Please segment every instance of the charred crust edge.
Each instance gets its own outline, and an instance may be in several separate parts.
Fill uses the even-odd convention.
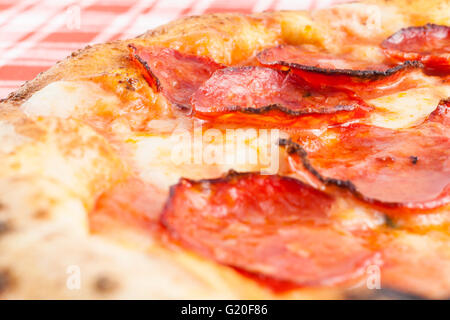
[[[302,162],[302,164],[306,170],[307,170],[321,182],[327,185],[333,185],[350,190],[353,193],[359,193],[355,185],[349,180],[343,180],[332,178],[322,176],[312,165],[309,160],[308,155],[305,149],[298,144],[294,142],[290,139],[280,139],[278,143],[281,146],[285,147],[288,154],[295,154],[299,157]]]
[[[1,268],[3,269],[0,269],[0,295],[4,293],[10,289],[14,284],[15,280],[12,273],[9,269],[5,268]]]
[[[295,178],[287,176],[275,174],[267,175],[261,175],[261,173],[257,171],[247,171],[243,172],[237,171],[233,169],[229,169],[228,171],[221,176],[217,178],[205,179],[194,180],[185,178],[181,178],[177,184],[170,187],[172,188],[184,183],[188,183],[193,185],[206,184],[227,183],[235,179],[253,175],[260,175],[263,177],[273,177],[275,176],[281,179],[289,180],[291,181],[295,181],[309,188],[313,188],[311,186]]]
[[[4,235],[12,231],[13,227],[12,227],[10,222],[6,221],[0,221],[0,236]]]
[[[136,60],[137,61],[141,64],[151,77],[154,79],[155,83],[156,91],[159,92],[161,91],[161,85],[160,81],[152,71],[147,62],[140,57],[136,52],[137,52],[137,49],[135,45],[133,44],[128,44],[128,48],[130,49],[130,52]]]
[[[95,278],[94,286],[95,290],[99,292],[100,293],[104,293],[104,294],[113,292],[114,290],[118,288],[118,283],[113,279],[109,276],[101,275],[96,279]]]
[[[277,111],[286,114],[290,116],[299,116],[317,114],[332,114],[337,112],[348,111],[352,111],[356,109],[356,106],[348,105],[337,105],[332,108],[321,108],[317,110],[312,110],[311,108],[307,108],[303,110],[292,110],[285,106],[280,104],[271,104],[261,107],[257,108],[249,107],[243,107],[236,105],[230,106],[226,108],[228,112],[238,112],[248,114],[252,114],[259,115],[271,112],[272,111]]]
[[[403,63],[390,68],[384,71],[372,70],[365,70],[341,69],[336,69],[326,68],[311,66],[295,63],[283,61],[277,60],[279,61],[267,62],[263,61],[260,57],[265,51],[265,49],[257,54],[257,58],[259,62],[263,65],[270,66],[280,65],[292,69],[296,69],[300,70],[328,75],[341,75],[354,77],[367,80],[378,80],[392,75],[403,70],[418,68],[423,68],[424,66],[420,61],[414,60],[408,60],[403,62]]]
[[[324,177],[311,163],[308,157],[306,150],[300,145],[294,142],[290,139],[280,139],[278,143],[281,146],[286,148],[286,152],[291,155],[297,155],[301,161],[303,167],[321,182],[325,185],[330,185],[345,189],[349,191],[357,198],[365,202],[384,207],[391,208],[406,208],[413,209],[402,203],[396,202],[386,202],[364,196],[356,187],[350,180],[342,180],[334,178],[328,177]]]

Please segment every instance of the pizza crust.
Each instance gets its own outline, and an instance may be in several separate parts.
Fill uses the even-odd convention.
[[[170,122],[176,117],[131,65],[127,49],[128,43],[167,46],[184,52],[206,56],[226,65],[248,62],[260,49],[282,43],[311,45],[337,53],[352,53],[356,58],[369,57],[375,61],[380,59],[380,53],[363,43],[350,46],[339,45],[349,37],[363,41],[366,36],[382,39],[403,27],[431,23],[449,24],[450,4],[446,1],[416,1],[412,4],[397,0],[349,4],[310,13],[289,11],[248,15],[224,14],[187,17],[150,31],[134,39],[90,46],[78,51],[27,83],[0,103],[0,162],[0,284],[0,298],[40,298],[81,298],[85,299],[120,298],[206,298],[346,298],[347,294],[338,288],[319,288],[299,290],[283,294],[276,294],[232,270],[175,248],[163,248],[143,231],[112,223],[104,233],[94,235],[90,233],[87,218],[97,196],[116,182],[125,180],[132,171],[105,137],[82,121],[84,114],[95,111],[114,115],[119,112],[123,101],[130,101],[130,108],[143,105],[145,99],[154,99],[154,117]],[[116,135],[126,139],[133,136],[132,124],[119,118],[111,127]],[[153,123],[146,117],[135,121],[152,132],[163,132],[167,127]],[[448,294],[449,284],[431,291],[420,292],[433,297]],[[70,86],[80,99],[70,105],[63,99]],[[82,274],[80,287],[74,289],[70,277],[78,271]],[[98,77],[107,77],[99,86]],[[101,105],[107,105],[111,110],[105,110]],[[448,214],[448,208],[443,208],[444,214]]]

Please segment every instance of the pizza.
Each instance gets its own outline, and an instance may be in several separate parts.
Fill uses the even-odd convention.
[[[183,18],[131,39],[89,46],[76,52],[27,83],[0,102],[0,298],[50,299],[310,299],[449,298],[450,292],[450,5],[449,1],[386,1],[376,0],[339,5],[314,11],[287,11],[250,14],[213,14]]]

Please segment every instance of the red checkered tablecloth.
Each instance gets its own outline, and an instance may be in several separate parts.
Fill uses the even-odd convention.
[[[33,78],[40,72],[45,70],[77,49],[82,48],[87,44],[100,43],[107,41],[132,37],[182,16],[216,12],[258,12],[268,10],[295,9],[313,9],[327,6],[347,0],[187,0],[62,0],[0,0],[0,98],[4,97],[19,86],[25,81]]]

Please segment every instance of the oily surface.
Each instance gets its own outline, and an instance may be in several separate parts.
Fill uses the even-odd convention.
[[[372,4],[353,4],[312,12],[279,12],[250,15],[224,14],[185,18],[148,32],[134,39],[96,45],[79,51],[28,83],[0,103],[0,159],[2,163],[0,170],[0,298],[315,298],[319,297],[342,298],[347,296],[341,288],[317,286],[278,294],[229,268],[185,250],[163,246],[149,234],[148,229],[137,228],[124,217],[97,215],[95,221],[95,230],[91,230],[89,211],[102,206],[96,201],[109,190],[138,189],[166,196],[169,188],[163,183],[156,183],[158,173],[169,171],[172,185],[179,177],[190,175],[195,179],[217,177],[226,171],[224,167],[192,168],[174,167],[166,168],[165,163],[143,157],[149,162],[135,160],[134,150],[158,139],[162,140],[180,123],[190,128],[183,112],[172,109],[164,98],[150,87],[141,73],[130,60],[128,45],[158,46],[171,48],[187,54],[204,56],[226,66],[242,65],[263,49],[281,44],[310,45],[338,54],[345,53],[357,59],[363,56],[380,64],[384,58],[381,49],[368,50],[369,44],[362,40],[369,38],[378,43],[401,28],[426,23],[448,24],[448,1],[437,1],[431,6],[428,1],[418,1],[411,5],[404,5],[403,1],[377,1]],[[396,245],[385,254],[389,268],[384,273],[395,288],[430,297],[440,297],[448,295],[450,285],[448,281],[448,230],[444,228],[448,209],[440,208],[423,219],[420,235],[415,228],[402,229],[391,234]],[[369,228],[380,224],[380,213],[355,202],[335,214],[347,223],[358,223]],[[85,97],[74,105],[64,96],[50,99],[42,89],[49,85],[53,92],[69,92]],[[139,204],[152,200],[150,196],[135,200],[139,203],[131,210],[144,224],[153,218],[152,210],[142,212]],[[81,277],[80,290],[72,290],[67,285],[68,277],[79,270]],[[144,187],[132,179],[137,173],[142,178],[152,185]],[[411,268],[419,261],[424,264],[425,274],[417,274],[417,268]],[[381,10],[380,20],[373,21],[370,10]],[[344,53],[341,43],[351,40]],[[117,206],[103,198],[103,205]],[[436,277],[422,282],[425,275]],[[127,203],[127,199],[120,198],[120,203]],[[412,263],[398,264],[398,260]],[[126,198],[127,194],[121,191],[120,195]]]

